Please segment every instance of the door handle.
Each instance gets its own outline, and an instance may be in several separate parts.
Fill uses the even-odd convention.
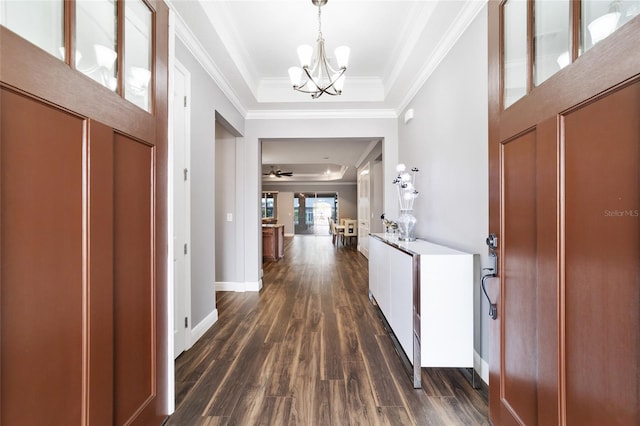
[[[486,243],[489,249],[489,258],[492,262],[492,266],[488,268],[483,268],[483,271],[487,271],[487,273],[483,273],[481,281],[482,289],[485,296],[489,303],[489,315],[493,320],[497,320],[497,305],[491,301],[485,287],[485,281],[489,278],[498,277],[498,257],[496,251],[498,244],[498,238],[495,233],[491,233],[486,239]]]

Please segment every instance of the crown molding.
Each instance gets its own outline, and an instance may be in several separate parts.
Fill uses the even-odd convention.
[[[332,96],[327,95],[314,99],[308,94],[295,91],[292,87],[289,78],[264,78],[260,80],[259,87],[256,98],[259,103],[279,103],[283,102],[302,103],[313,103],[336,102],[336,98]],[[385,89],[382,80],[378,78],[366,77],[359,77],[347,76],[343,93],[339,96],[340,102],[383,102]]]
[[[252,119],[257,120],[262,119],[266,120],[277,119],[367,119],[371,118],[378,119],[397,119],[398,117],[395,110],[387,109],[332,109],[330,110],[254,110],[248,111],[245,117],[247,120]]]
[[[235,27],[229,24],[231,21],[229,8],[226,2],[218,1],[215,5],[217,10],[213,11],[210,6],[206,7],[203,6],[204,11],[225,48],[231,57],[240,74],[250,89],[254,96],[256,97],[258,84],[255,77],[255,66],[250,55],[246,50],[244,45],[236,40],[241,40]]]
[[[434,52],[422,68],[414,82],[401,102],[396,109],[396,114],[398,117],[409,104],[449,52],[486,4],[488,0],[474,0],[472,1],[466,1],[462,9],[458,14],[449,28],[434,50]]]
[[[235,108],[239,111],[241,115],[246,117],[247,111],[240,100],[237,95],[213,60],[209,55],[198,39],[188,27],[182,17],[176,10],[172,3],[178,0],[165,0],[174,16],[175,30],[175,35],[182,42],[201,65],[214,82],[221,90]]]
[[[405,34],[399,38],[399,42],[397,59],[394,61],[395,65],[385,80],[385,97],[390,89],[394,86],[407,62],[413,53],[420,36],[429,22],[429,19],[433,13],[436,6],[436,2],[427,2],[427,5],[414,14],[412,23],[405,28]],[[420,4],[418,1],[414,6],[414,12]]]

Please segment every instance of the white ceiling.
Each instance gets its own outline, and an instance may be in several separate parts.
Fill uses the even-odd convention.
[[[367,155],[375,150],[381,151],[380,140],[374,140],[367,138],[329,139],[307,138],[305,139],[262,140],[262,162],[263,184],[280,184],[293,181],[316,182],[356,182],[356,167],[360,165]],[[274,177],[266,176],[272,169],[286,172],[293,171],[293,177]]]
[[[301,43],[315,46],[318,30],[317,7],[309,0],[168,0],[178,18],[177,33],[184,42],[194,35],[187,29],[191,24],[179,13],[189,7],[200,5],[214,30],[207,33],[208,40],[192,43],[207,56],[214,69],[209,72],[234,105],[246,118],[323,115],[328,116],[355,114],[395,117],[399,115],[486,2],[482,0],[329,0],[322,8],[322,30],[328,55],[332,56],[336,46],[349,45],[351,51],[343,95],[332,97],[324,95],[319,99],[311,100],[310,95],[294,91],[290,85],[287,72],[289,67],[298,65],[296,50]],[[279,157],[265,157],[262,163],[279,165],[312,164],[327,163],[296,158],[301,145],[278,151]],[[337,140],[336,145],[363,148],[370,142],[350,144]],[[211,51],[216,45],[226,52]],[[270,149],[263,146],[263,152],[267,155]],[[293,141],[284,141],[285,146]]]

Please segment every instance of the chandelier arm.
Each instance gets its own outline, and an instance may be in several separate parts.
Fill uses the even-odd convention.
[[[330,80],[330,83],[325,87],[318,85],[315,80],[311,75],[309,69],[305,67],[303,70],[307,78],[307,79],[302,85],[298,86],[293,86],[294,90],[304,93],[315,94],[318,95],[313,97],[316,98],[320,96],[324,93],[334,96],[340,95],[342,92],[337,90],[334,86],[336,82],[345,72],[347,68],[341,68],[338,74],[335,79]],[[304,90],[305,86],[310,82],[308,81],[313,81],[315,86],[316,86],[317,90]],[[333,92],[329,91],[333,88]]]
[[[325,87],[319,87],[319,92],[315,98],[319,97],[323,93],[330,94],[328,95],[334,96],[341,95],[342,92],[337,90],[334,86],[336,82],[344,73],[345,69],[342,69],[342,70],[338,76],[333,80]]]

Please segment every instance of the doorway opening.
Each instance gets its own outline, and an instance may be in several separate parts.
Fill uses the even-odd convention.
[[[321,193],[313,192],[299,192],[294,195],[293,205],[294,217],[294,229],[296,235],[330,235],[329,220],[336,221],[338,217],[338,192],[325,192]]]

